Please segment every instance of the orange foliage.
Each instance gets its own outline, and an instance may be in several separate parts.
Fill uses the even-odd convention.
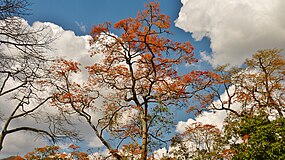
[[[135,158],[133,157],[138,157],[138,155],[140,155],[142,151],[139,145],[134,144],[130,143],[131,144],[127,144],[123,145],[122,149],[123,153],[127,154],[126,157],[130,159]]]
[[[12,160],[23,160],[25,159],[19,156],[17,156],[11,159]]]
[[[176,67],[185,64],[190,64],[198,62],[193,53],[193,46],[188,42],[175,42],[168,38],[169,34],[170,22],[169,16],[160,13],[159,3],[149,2],[146,6],[146,10],[139,12],[136,18],[128,18],[115,23],[113,28],[110,23],[106,24],[100,24],[94,28],[91,32],[93,38],[90,43],[95,46],[102,46],[99,48],[93,48],[90,55],[103,54],[103,63],[97,63],[91,66],[87,66],[90,76],[90,83],[100,88],[106,87],[112,89],[115,93],[106,97],[106,106],[110,106],[105,113],[114,114],[114,111],[119,108],[120,104],[113,105],[113,101],[117,103],[122,100],[129,102],[129,106],[140,106],[134,107],[143,118],[139,119],[144,125],[151,122],[150,121],[153,116],[147,110],[151,109],[148,103],[157,104],[155,106],[164,108],[189,103],[189,99],[195,92],[199,92],[212,83],[210,79],[218,78],[218,75],[208,72],[191,70],[191,72],[184,74],[178,74]],[[118,129],[113,129],[113,131],[120,131],[121,136],[132,135],[129,133],[137,134],[141,136],[148,134],[146,130],[138,131],[142,129],[138,120]],[[118,30],[117,35],[112,34],[114,30]],[[161,110],[166,114],[167,110],[157,109],[153,110]],[[108,42],[104,41],[108,38]]]
[[[90,42],[92,48],[90,51],[90,56],[99,55],[103,57],[102,61],[91,66],[85,66],[89,73],[89,81],[84,84],[79,84],[71,81],[70,76],[75,73],[80,71],[78,63],[60,59],[52,69],[55,73],[59,82],[57,83],[61,91],[55,92],[53,100],[53,105],[58,106],[63,106],[74,109],[79,112],[83,109],[94,106],[93,100],[100,96],[103,100],[104,107],[102,118],[97,126],[104,126],[103,130],[108,128],[112,135],[117,136],[122,139],[133,136],[132,140],[142,138],[141,151],[143,159],[146,159],[148,140],[152,125],[156,118],[161,118],[160,123],[169,123],[170,112],[168,108],[175,106],[179,106],[189,104],[189,100],[195,93],[200,91],[211,84],[211,79],[218,77],[210,72],[199,71],[193,70],[185,74],[178,73],[178,66],[195,63],[198,61],[194,56],[193,47],[189,42],[176,42],[169,39],[170,17],[160,13],[159,3],[149,2],[146,6],[146,10],[139,12],[135,18],[129,18],[119,21],[112,26],[110,22],[94,26],[91,32],[92,39]],[[127,109],[133,109],[137,116],[127,123],[120,122],[120,118]],[[111,94],[105,95],[99,93],[95,97],[88,94],[96,88],[100,90],[112,90]],[[94,130],[100,135],[97,129]],[[155,133],[158,136],[162,133]]]
[[[39,159],[61,159],[70,160],[74,159],[81,160],[89,160],[88,154],[85,152],[81,152],[77,149],[81,148],[73,144],[68,147],[74,150],[73,151],[69,153],[61,152],[59,147],[57,146],[48,146],[40,148],[34,148],[36,149],[32,152],[27,153],[24,157],[26,160]],[[21,157],[18,158],[22,159],[25,160]]]
[[[73,144],[72,144],[68,147],[74,150],[79,149],[77,148],[81,148],[80,147]]]
[[[79,68],[78,66],[81,65],[77,62],[70,61],[63,59],[59,59],[57,60],[56,60],[54,65],[52,66],[51,67],[51,72],[56,73],[57,73],[58,76],[62,76],[67,73],[71,72],[75,73],[81,70]]]

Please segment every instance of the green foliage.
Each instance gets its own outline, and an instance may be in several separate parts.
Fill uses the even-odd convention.
[[[198,107],[190,107],[189,111],[199,110],[201,106],[215,112],[219,110],[227,111],[224,128],[223,132],[206,132],[208,128],[204,126],[200,128],[189,125],[187,131],[173,140],[172,146],[176,147],[173,153],[175,158],[182,159],[238,159],[255,159],[259,160],[268,159],[285,159],[285,122],[284,109],[285,103],[284,99],[285,83],[285,61],[284,54],[281,54],[282,50],[275,49],[259,50],[250,58],[246,60],[243,67],[236,68],[236,67],[231,68],[227,65],[220,66],[215,69],[212,78],[213,83],[209,88],[204,88],[202,94],[195,95],[198,102]],[[203,141],[203,138],[209,140],[212,147],[200,148],[202,146],[207,146],[207,141]],[[189,143],[198,144],[194,147],[189,145]],[[221,95],[222,90],[225,94]],[[200,133],[208,133],[206,134],[198,134]]]
[[[251,118],[249,117],[244,117],[240,118],[240,125],[237,127],[238,129],[232,132],[227,133],[233,133],[238,135],[243,138],[243,142],[239,144],[235,144],[231,145],[231,149],[235,151],[236,153],[233,158],[234,159],[270,159],[274,160],[279,159],[284,159],[285,157],[285,118],[279,118],[275,120],[270,121],[267,117],[260,115]],[[231,127],[226,129],[232,129]]]

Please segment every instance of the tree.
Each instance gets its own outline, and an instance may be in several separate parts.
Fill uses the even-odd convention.
[[[180,159],[215,159],[226,158],[224,153],[226,149],[227,141],[226,143],[225,139],[222,134],[222,133],[223,132],[213,125],[196,122],[191,124],[187,126],[185,131],[181,134],[176,135],[172,140],[172,143],[171,147],[170,152],[175,158]]]
[[[147,159],[152,146],[159,143],[167,143],[162,137],[163,134],[168,132],[172,122],[172,107],[180,107],[187,106],[189,98],[195,93],[202,90],[211,83],[208,77],[212,76],[211,72],[197,71],[193,70],[186,74],[179,73],[175,68],[181,65],[189,64],[197,62],[197,60],[192,52],[194,47],[188,42],[183,43],[175,42],[168,38],[170,33],[169,30],[170,24],[168,16],[160,13],[159,4],[151,2],[146,5],[146,10],[139,12],[136,18],[130,18],[122,20],[114,24],[114,28],[109,22],[95,26],[91,33],[93,38],[90,42],[92,46],[91,56],[98,55],[102,56],[102,61],[91,66],[87,66],[90,77],[88,82],[82,85],[74,82],[71,77],[74,73],[79,71],[78,63],[69,61],[60,61],[59,65],[54,65],[57,69],[58,73],[54,73],[58,76],[60,90],[55,92],[53,101],[54,105],[69,113],[74,111],[85,119],[102,142],[117,159],[122,159],[124,155],[117,151],[126,140],[124,147],[138,147],[134,150],[140,151],[139,156],[142,159]],[[98,111],[101,116],[96,123],[89,110]],[[116,145],[111,145],[102,134],[106,133],[110,137],[114,137]],[[103,108],[94,103],[98,98],[103,100]],[[104,94],[104,90],[108,90],[109,94]],[[113,30],[117,35],[112,34]]]
[[[227,66],[221,66],[216,69],[216,72],[220,74],[219,78],[212,80],[216,82],[206,90],[208,93],[206,98],[198,94],[197,99],[201,100],[203,104],[209,105],[208,109],[213,111],[224,110],[228,113],[225,122],[225,133],[230,144],[230,146],[234,153],[233,159],[247,158],[254,159],[266,158],[267,159],[274,159],[283,157],[282,151],[284,150],[282,138],[284,127],[283,128],[285,99],[284,95],[285,87],[285,60],[281,52],[283,50],[273,49],[269,49],[267,50],[261,50],[256,53],[250,58],[245,61],[243,68],[237,68],[237,67],[228,69]],[[221,90],[225,91],[224,95],[220,94]]]
[[[285,101],[284,97],[285,85],[285,79],[284,75],[285,71],[285,59],[280,52],[282,51],[277,49],[270,50],[262,50],[253,55],[252,59],[247,59],[245,64],[248,68],[237,76],[241,77],[233,80],[236,85],[237,91],[237,96],[238,100],[243,101],[245,106],[251,106],[248,110],[248,115],[253,115],[255,111],[263,113],[274,114],[274,112],[277,112],[277,117],[284,117],[283,113],[285,108]]]
[[[230,67],[227,65],[218,66],[214,71],[217,75],[211,77],[211,86],[207,87],[201,93],[195,94],[194,98],[199,102],[189,108],[189,111],[196,111],[199,115],[203,110],[206,111],[214,112],[222,110],[227,112],[223,133],[230,147],[230,149],[223,151],[223,155],[227,155],[231,158],[236,159],[280,159],[284,156],[282,153],[284,149],[282,140],[284,127],[283,128],[285,99],[284,95],[285,87],[285,60],[283,55],[281,54],[282,50],[276,49],[259,50],[250,58],[246,60],[242,67]],[[198,136],[196,140],[203,138],[203,136]]]
[[[285,104],[284,95],[285,86],[284,83],[285,79],[284,75],[285,71],[285,60],[281,53],[281,50],[275,49],[270,49],[266,50],[261,50],[254,54],[252,58],[246,60],[243,68],[235,67],[228,69],[227,65],[217,67],[215,72],[221,76],[212,80],[214,81],[213,86],[207,88],[208,96],[197,96],[202,103],[208,105],[210,110],[225,110],[230,112],[239,117],[245,115],[252,116],[256,114],[264,113],[268,116],[277,114],[278,117],[284,117],[283,113]],[[220,91],[225,91],[226,95],[224,99],[221,99]],[[233,104],[237,104],[241,107],[237,108],[233,108]]]
[[[15,132],[26,131],[47,136],[54,141],[57,134],[69,133],[70,137],[77,134],[70,132],[66,132],[60,127],[62,118],[56,118],[46,114],[41,109],[44,105],[48,104],[52,98],[51,94],[48,87],[43,82],[47,81],[50,77],[49,71],[47,69],[51,60],[44,55],[44,52],[50,49],[50,44],[54,39],[47,29],[43,26],[38,28],[32,28],[21,18],[19,16],[25,15],[29,4],[26,0],[1,0],[0,3],[0,82],[0,100],[4,103],[5,100],[9,102],[4,104],[2,104],[0,109],[1,117],[0,150],[2,150],[5,137]],[[15,125],[15,121],[23,121],[28,118],[34,119],[34,126],[28,125]],[[41,122],[46,123],[49,128],[44,128],[36,127],[36,124]]]
[[[60,147],[56,146],[48,146],[39,148],[35,148],[34,151],[27,153],[24,157],[26,160],[41,159],[45,160],[54,159],[74,160],[89,160],[90,156],[89,157],[88,152],[83,152],[79,151],[80,147],[73,144],[71,144],[68,148],[72,151],[70,152],[62,152],[60,151]]]

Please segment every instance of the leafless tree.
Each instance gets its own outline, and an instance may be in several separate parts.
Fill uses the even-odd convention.
[[[44,110],[42,108],[50,102],[51,97],[49,93],[49,88],[43,82],[49,79],[49,73],[47,69],[50,61],[44,54],[44,52],[50,49],[50,45],[54,39],[46,27],[43,26],[36,28],[29,26],[20,16],[27,14],[29,2],[25,0],[0,0],[0,114],[1,112],[0,120],[0,150],[2,150],[5,137],[13,133],[21,131],[27,131],[50,137],[53,141],[57,139],[59,135],[67,135],[71,137],[77,137],[76,132],[69,132],[63,129],[63,122],[68,122],[64,117],[45,114]],[[44,123],[47,128],[41,127],[37,124],[28,125],[16,124],[18,121],[25,122],[25,120],[30,118],[33,119],[35,123]]]

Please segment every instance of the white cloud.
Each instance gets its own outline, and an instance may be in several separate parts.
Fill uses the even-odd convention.
[[[191,118],[186,121],[187,122],[181,121],[179,121],[176,127],[176,132],[180,133],[184,133],[182,132],[186,131],[186,126],[187,126],[193,123],[198,122],[205,124],[211,124],[216,126],[220,129],[222,129],[223,128],[224,120],[225,119],[227,114],[226,111],[218,111],[214,112],[204,112],[200,115],[198,116],[194,119]]]
[[[0,153],[0,158],[5,158],[12,155],[25,155],[28,151],[32,151],[34,148],[38,147],[42,147],[48,145],[48,143],[42,139],[40,138],[35,137],[35,136],[28,133],[18,132],[14,134],[12,134],[7,136],[4,142],[4,147],[2,151]]]
[[[82,82],[88,79],[88,72],[82,68],[87,65],[91,65],[100,59],[97,55],[90,58],[89,49],[90,49],[89,42],[90,36],[76,36],[73,31],[69,31],[63,30],[63,28],[57,25],[47,22],[36,22],[30,27],[40,28],[38,27],[44,26],[47,28],[47,32],[55,37],[58,37],[51,46],[53,49],[45,54],[49,56],[57,57],[61,57],[72,60],[77,61],[81,64],[83,73],[73,77],[75,81]],[[47,142],[40,138],[38,138],[31,134],[22,132],[18,132],[14,134],[9,134],[6,138],[4,142],[4,147],[0,154],[0,159],[6,157],[10,155],[22,155],[32,150],[36,147],[42,147],[48,144]],[[76,127],[81,131],[80,135],[81,134],[88,145],[92,147],[99,147],[103,144],[97,139],[95,134],[85,122],[81,120],[81,123],[75,115],[72,120],[78,124],[81,124]],[[13,104],[9,99],[7,102],[7,97],[1,95],[0,100],[0,112],[6,115],[11,113],[11,109],[13,109]],[[30,119],[26,119],[17,121],[12,123],[11,127],[20,125],[31,126],[41,125],[36,123],[33,119]],[[51,109],[43,109],[46,111],[56,113]],[[96,103],[97,105],[101,103],[99,99]],[[94,121],[101,116],[95,116]],[[2,127],[3,122],[0,122],[0,126]],[[16,50],[9,50],[10,52],[14,52]],[[46,127],[43,125],[39,127]],[[90,113],[93,115],[96,113]],[[6,118],[4,117],[1,116],[1,118]],[[2,80],[1,76],[0,80]]]
[[[191,118],[186,121],[187,122],[181,121],[179,121],[176,127],[176,132],[180,133],[184,133],[182,132],[186,131],[186,126],[187,126],[193,123],[198,122],[205,124],[211,124],[216,126],[220,129],[222,129],[224,124],[224,119],[225,119],[227,114],[226,111],[218,111],[214,112],[204,112],[200,115],[198,116],[194,119]]]
[[[207,35],[211,40],[211,47],[213,51],[211,63],[213,65],[228,63],[232,65],[240,65],[244,60],[244,59],[249,57],[256,51],[261,49],[280,48],[285,48],[285,16],[284,11],[285,5],[285,1],[281,0],[267,1],[269,0],[254,0],[256,1],[241,0],[182,0],[183,6],[180,11],[178,19],[176,21],[176,26],[181,28],[185,31],[193,33],[192,35],[196,40],[200,40]]]

